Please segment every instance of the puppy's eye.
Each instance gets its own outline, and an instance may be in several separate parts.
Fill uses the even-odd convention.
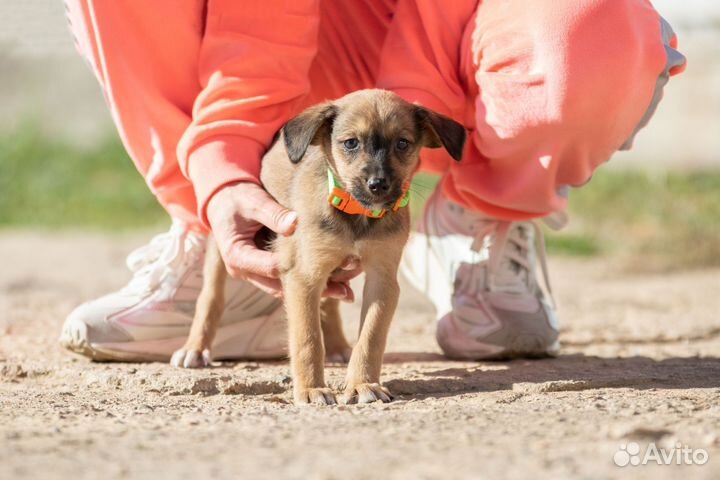
[[[407,140],[403,139],[399,139],[396,143],[396,148],[400,151],[405,151],[409,147],[409,143]]]
[[[348,150],[354,150],[358,148],[359,144],[359,140],[355,138],[351,138],[346,140],[343,143],[344,147]]]

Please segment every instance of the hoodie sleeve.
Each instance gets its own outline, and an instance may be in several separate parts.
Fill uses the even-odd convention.
[[[199,63],[199,78],[202,89],[193,106],[192,121],[179,143],[177,153],[181,169],[194,185],[197,198],[200,220],[207,224],[205,212],[207,203],[214,193],[225,185],[241,181],[259,182],[260,161],[277,131],[296,111],[302,98],[309,92],[308,72],[316,51],[319,22],[319,0],[264,0],[260,2],[242,2],[235,0],[213,0],[209,5]]]

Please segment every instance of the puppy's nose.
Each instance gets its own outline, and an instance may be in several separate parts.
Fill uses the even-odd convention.
[[[374,193],[383,193],[389,190],[389,186],[385,178],[379,177],[372,177],[367,181],[367,185],[370,191]]]

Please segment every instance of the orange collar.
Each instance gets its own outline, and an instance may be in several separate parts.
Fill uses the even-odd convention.
[[[345,191],[335,178],[330,168],[327,169],[329,190],[328,203],[337,209],[345,213],[353,215],[363,215],[372,218],[381,218],[387,213],[387,209],[375,210],[370,210],[363,207],[349,192]],[[410,198],[409,190],[410,182],[405,182],[403,189],[403,193],[391,210],[396,211],[400,208],[408,206]]]

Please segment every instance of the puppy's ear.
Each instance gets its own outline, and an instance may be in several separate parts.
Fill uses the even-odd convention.
[[[466,140],[466,132],[464,127],[457,122],[443,115],[419,106],[415,106],[415,115],[425,139],[425,146],[429,148],[437,148],[444,147],[454,160],[459,161],[462,159],[463,148]]]
[[[299,115],[289,121],[282,129],[284,136],[284,140],[288,155],[292,163],[297,163],[301,160],[310,144],[316,144],[322,135],[330,133],[331,124],[337,113],[337,107],[333,104],[328,102],[307,109]]]

